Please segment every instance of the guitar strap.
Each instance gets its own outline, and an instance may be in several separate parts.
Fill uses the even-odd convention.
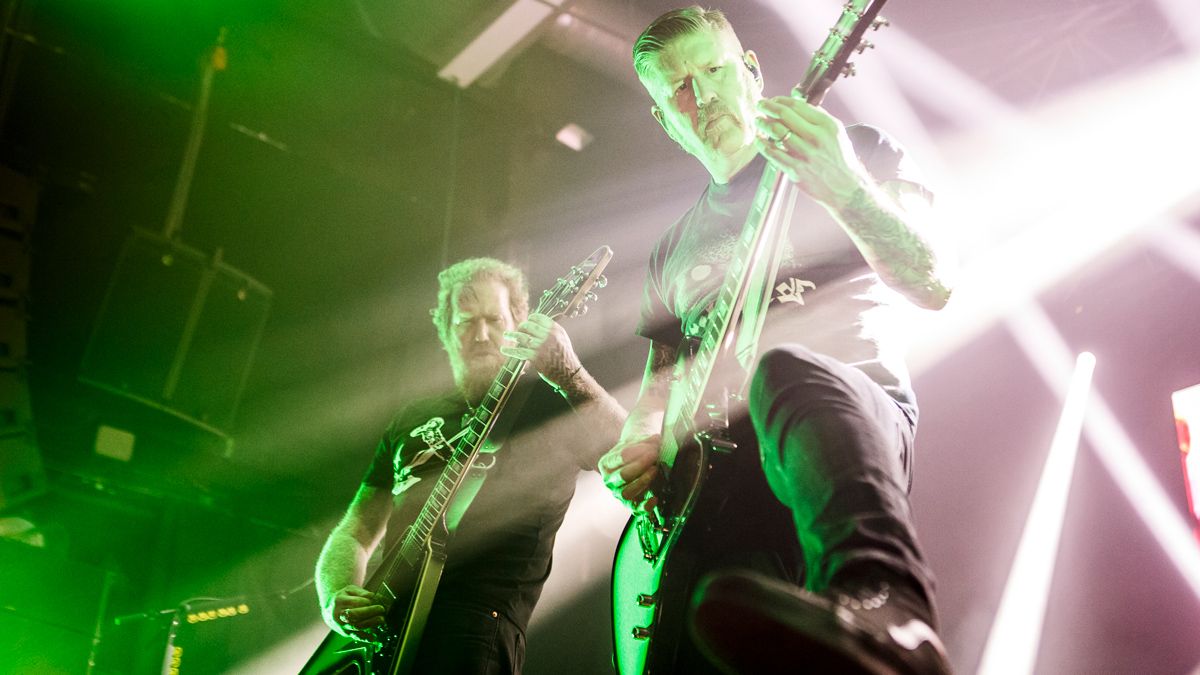
[[[749,265],[746,301],[739,316],[734,318],[736,334],[735,355],[744,370],[751,371],[758,353],[758,344],[772,298],[774,283],[782,258],[797,194],[796,189],[789,189],[781,199],[782,203],[778,213],[769,214],[774,220],[772,233],[759,255],[753,256]]]

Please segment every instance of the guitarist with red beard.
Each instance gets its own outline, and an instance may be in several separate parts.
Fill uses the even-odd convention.
[[[429,442],[432,419],[445,439],[451,439],[481,399],[509,356],[528,360],[540,377],[526,377],[504,414],[517,413],[497,448],[483,454],[473,470],[481,476],[453,500],[447,518],[454,535],[447,548],[447,562],[429,613],[412,673],[520,673],[524,659],[525,629],[550,569],[554,537],[573,494],[578,471],[595,467],[598,457],[616,440],[626,412],[584,369],[565,331],[546,315],[529,314],[527,281],[521,271],[495,259],[477,258],[459,262],[440,272],[438,301],[431,313],[458,389],[446,397],[412,403],[399,413],[380,441],[375,457],[344,517],[330,535],[318,560],[315,579],[325,622],[337,633],[367,643],[384,621],[392,599],[363,587],[368,560],[388,533],[399,534],[415,516],[404,506],[423,503],[445,464],[447,448]]]
[[[665,623],[633,629],[636,639],[677,655],[669,670],[692,673],[711,670],[696,653],[703,652],[730,673],[947,673],[950,668],[936,629],[932,576],[919,546],[908,501],[917,407],[898,343],[905,304],[937,310],[950,298],[949,263],[930,213],[931,196],[909,158],[888,136],[870,126],[847,126],[800,95],[764,98],[762,68],[754,51],[744,50],[724,14],[692,6],[658,17],[634,45],[634,68],[653,101],[652,115],[672,140],[704,166],[712,178],[697,203],[664,233],[651,254],[638,332],[652,341],[642,389],[618,443],[598,464],[610,490],[636,513],[679,501],[679,494],[657,494],[666,472],[660,458],[672,390],[688,382],[675,373],[687,337],[702,335],[763,174],[769,165],[801,189],[782,251],[756,365],[749,367],[746,411],[731,410],[730,434],[738,446],[713,469],[700,492],[710,506],[698,508],[678,545],[699,579],[677,598],[638,594],[637,605],[654,608],[656,622],[666,616],[668,602],[689,604],[687,631],[664,639]]]

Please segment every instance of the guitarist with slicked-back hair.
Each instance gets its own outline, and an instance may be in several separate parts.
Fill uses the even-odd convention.
[[[452,370],[457,389],[445,397],[416,402],[403,409],[384,433],[371,464],[344,518],[331,533],[317,563],[316,582],[324,620],[334,632],[305,668],[310,673],[360,672],[467,673],[520,673],[524,659],[525,629],[550,569],[554,537],[572,497],[578,471],[594,467],[598,458],[616,439],[626,411],[584,369],[563,328],[545,314],[530,312],[525,278],[521,271],[496,259],[478,258],[459,262],[440,272],[437,304],[431,313]],[[397,542],[383,548],[422,573],[427,594],[403,592],[381,571],[382,581],[365,581],[368,560],[386,537]],[[478,452],[456,472],[454,448],[471,444],[472,433],[480,438]],[[518,375],[526,360],[539,376],[516,380],[511,392],[497,388],[506,375]],[[376,649],[384,635],[403,626],[402,635],[381,652]],[[483,421],[492,408],[504,408],[494,429]],[[419,543],[412,551],[404,548],[410,538]],[[430,505],[444,507],[442,517],[437,517]],[[441,495],[456,493],[442,504]]]
[[[764,97],[765,70],[754,52],[745,49],[723,13],[694,6],[661,15],[634,42],[634,68],[652,100],[651,114],[668,136],[703,165],[712,178],[696,203],[665,231],[651,253],[637,332],[651,341],[642,389],[618,443],[599,463],[607,485],[635,514],[620,544],[613,575],[614,643],[620,673],[713,672],[715,661],[725,673],[945,674],[950,666],[936,631],[932,575],[919,546],[908,501],[917,405],[902,358],[907,305],[939,310],[950,297],[947,256],[930,211],[930,194],[906,152],[878,128],[845,125],[818,105],[875,18],[882,0],[849,0],[807,71],[775,74],[799,85],[787,96]]]

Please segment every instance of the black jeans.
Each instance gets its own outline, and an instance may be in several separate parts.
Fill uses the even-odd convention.
[[[932,605],[933,578],[918,544],[907,495],[910,482],[915,423],[899,404],[860,370],[793,344],[767,351],[761,358],[751,383],[749,400],[750,416],[758,441],[763,472],[774,496],[791,511],[803,556],[805,587],[818,593],[854,574],[854,568],[865,562],[883,566],[899,578],[910,580]]]
[[[418,674],[457,675],[516,675],[520,673],[525,659],[525,638],[523,630],[502,614],[488,609],[444,603],[433,608],[424,632],[413,672]]]

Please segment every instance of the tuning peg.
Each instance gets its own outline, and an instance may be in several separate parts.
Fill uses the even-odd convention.
[[[880,16],[873,20],[871,24],[871,30],[878,30],[884,27],[890,26],[890,21],[884,17]]]
[[[595,302],[598,298],[597,294],[591,291],[589,291],[585,294],[585,298],[587,302]]]
[[[605,288],[607,284],[607,279],[605,275],[600,275],[596,280],[594,286],[599,289]]]
[[[584,303],[577,308],[575,316],[583,316],[587,314],[589,306]]]
[[[856,66],[852,63],[846,63],[843,67],[841,72],[842,76],[847,77],[854,77],[856,74]]]
[[[862,54],[865,50],[870,49],[874,49],[875,45],[869,41],[865,40],[861,40],[855,50],[857,53]]]

